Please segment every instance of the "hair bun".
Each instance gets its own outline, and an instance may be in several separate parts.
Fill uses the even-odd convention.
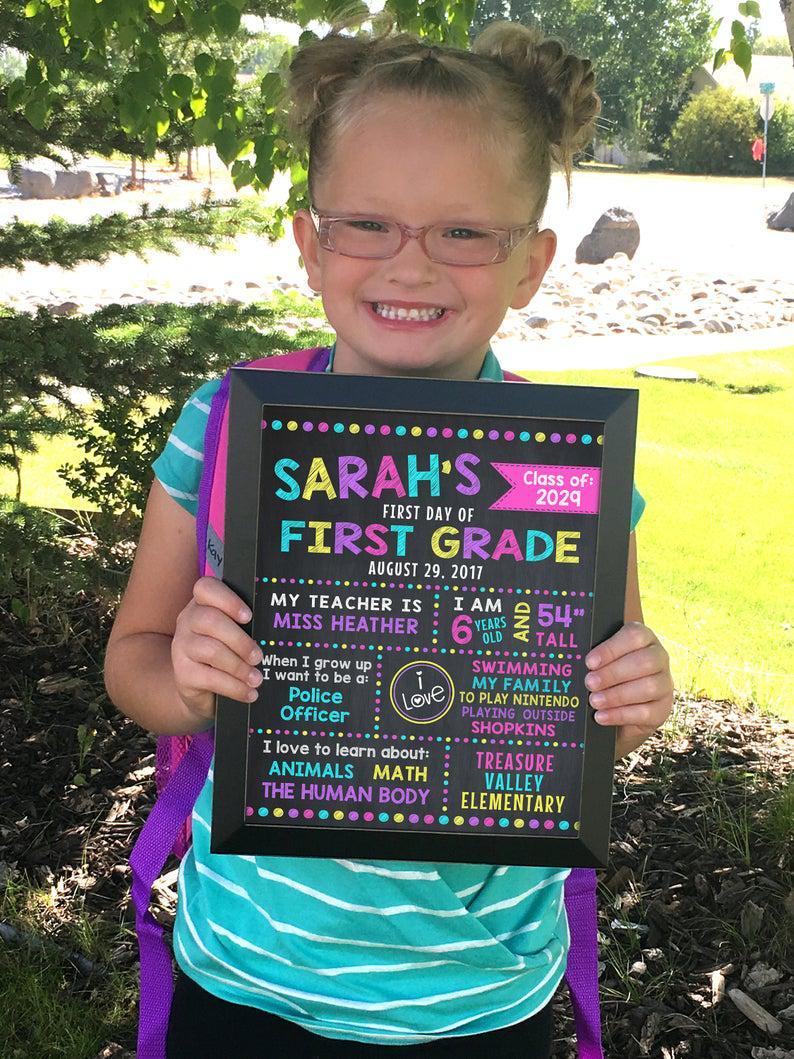
[[[563,162],[592,138],[596,117],[600,111],[601,101],[595,90],[595,79],[592,63],[569,52],[559,40],[546,37],[536,28],[505,21],[490,23],[475,39],[472,49],[475,53],[489,57],[501,64],[524,88],[527,95],[544,117],[551,145],[559,149],[557,160]]]
[[[342,36],[338,26],[324,38],[311,41],[301,46],[295,53],[289,66],[289,89],[292,100],[290,116],[290,127],[298,140],[307,141],[310,128],[320,113],[327,110],[337,92],[365,63],[372,48],[372,41],[366,36]]]

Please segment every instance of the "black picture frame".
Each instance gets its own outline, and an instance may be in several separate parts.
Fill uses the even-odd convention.
[[[513,420],[517,439],[519,425],[540,422],[574,430],[563,437],[596,440],[595,435],[575,432],[600,426],[600,499],[597,516],[588,515],[594,560],[579,584],[592,583],[590,634],[575,667],[580,690],[581,786],[578,832],[564,835],[522,831],[472,833],[443,830],[438,815],[433,826],[379,827],[314,819],[293,823],[253,817],[247,804],[249,750],[254,714],[267,709],[268,681],[261,686],[259,700],[250,707],[219,695],[216,722],[211,849],[213,853],[505,864],[572,867],[605,866],[608,857],[615,742],[615,728],[595,723],[584,686],[584,654],[623,625],[638,399],[638,390],[503,382],[496,385],[474,382],[236,369],[232,370],[227,475],[224,580],[255,612],[246,631],[258,640],[256,596],[258,552],[269,555],[275,542],[262,538],[267,515],[259,487],[270,450],[282,442],[263,440],[264,409],[284,413],[284,440],[289,414],[313,416],[396,419],[431,413],[457,423],[475,419],[502,427]],[[332,429],[320,444],[331,452]],[[528,459],[539,432],[530,432]],[[289,443],[300,443],[300,424],[293,434]]]

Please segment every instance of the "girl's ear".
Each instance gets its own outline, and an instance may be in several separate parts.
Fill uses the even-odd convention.
[[[316,229],[311,215],[308,210],[302,209],[297,211],[293,217],[293,234],[301,255],[302,261],[307,273],[308,286],[317,293],[322,292],[322,279],[319,258],[319,243]]]
[[[557,236],[551,229],[543,229],[528,239],[528,250],[523,271],[515,290],[513,298],[510,303],[510,307],[516,309],[524,308],[531,300],[537,291],[553,259],[557,245]]]

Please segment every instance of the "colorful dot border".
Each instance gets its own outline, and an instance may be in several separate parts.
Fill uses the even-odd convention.
[[[294,432],[328,434],[360,434],[416,438],[423,437],[446,440],[452,439],[491,442],[500,441],[543,444],[548,441],[552,445],[564,443],[570,445],[577,444],[603,446],[603,434],[594,436],[588,432],[578,435],[572,432],[562,433],[558,431],[498,430],[491,426],[487,427],[477,426],[471,428],[400,423],[396,425],[352,422],[345,422],[341,420],[283,419],[276,418],[271,420],[261,419],[261,429],[273,432]]]
[[[418,647],[406,645],[378,645],[378,649],[385,652],[424,654],[432,653],[469,655],[489,657],[517,657],[564,661],[581,661],[582,653],[533,651],[503,651],[490,649]],[[289,641],[269,639],[259,639],[259,644],[263,647],[310,648],[328,650],[376,650],[375,645],[333,641],[314,642],[308,641]]]
[[[307,822],[322,821],[323,826],[376,823],[381,825],[386,823],[412,827],[421,822],[427,826],[436,825],[446,828],[450,824],[452,830],[462,828],[494,828],[550,832],[557,831],[569,837],[580,830],[580,821],[556,820],[549,817],[535,816],[510,818],[502,816],[489,815],[481,816],[474,814],[467,817],[458,812],[454,816],[444,811],[440,815],[396,812],[392,813],[354,810],[302,809],[277,805],[272,807],[262,806],[256,810],[251,806],[246,806],[246,816],[250,818],[255,815],[263,819],[270,817],[272,822],[282,822],[290,824],[298,819]]]

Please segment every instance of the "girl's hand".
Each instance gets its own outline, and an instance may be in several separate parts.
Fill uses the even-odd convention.
[[[673,699],[673,684],[668,655],[653,632],[641,622],[634,621],[624,624],[618,632],[591,650],[584,660],[590,671],[584,681],[590,691],[589,702],[596,709],[595,720],[601,724],[618,726],[616,745],[616,759],[625,755],[645,741],[671,714]]]
[[[172,662],[177,689],[183,701],[191,713],[210,722],[214,719],[216,693],[241,702],[253,702],[258,696],[256,689],[262,681],[262,673],[254,667],[263,661],[259,645],[241,629],[239,623],[251,621],[251,610],[227,585],[214,577],[201,577],[194,585],[192,599],[178,616],[171,648]]]

